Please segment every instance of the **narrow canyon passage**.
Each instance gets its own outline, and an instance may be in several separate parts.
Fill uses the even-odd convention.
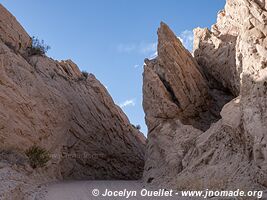
[[[10,12],[0,2],[0,200],[77,200],[164,199],[168,200],[207,199],[217,200],[238,199],[242,200],[267,199],[267,0],[225,0],[226,7],[218,13],[217,22],[209,28],[197,28],[190,34],[192,48],[186,48],[185,41],[172,29],[177,31],[178,23],[171,28],[162,21],[157,31],[158,40],[153,48],[156,53],[144,60],[143,67],[138,70],[144,74],[135,75],[126,66],[132,60],[122,55],[122,67],[117,65],[121,58],[103,56],[102,51],[107,49],[109,42],[102,49],[97,40],[91,51],[82,51],[79,44],[80,33],[93,39],[93,25],[88,26],[90,30],[87,35],[80,27],[74,40],[79,46],[74,53],[80,56],[86,52],[85,59],[91,61],[99,48],[101,57],[97,59],[96,68],[104,66],[101,72],[97,73],[90,69],[102,79],[104,73],[112,80],[120,81],[108,89],[107,81],[103,80],[103,84],[92,74],[80,69],[72,60],[55,60],[46,54],[49,46],[29,34]],[[134,106],[136,101],[141,109],[132,108],[134,118],[130,120],[124,112],[128,113],[123,104],[119,103],[127,92],[126,102]],[[145,124],[135,125],[144,116],[147,127],[147,139],[141,131]],[[128,78],[122,69],[126,69],[135,82],[128,86],[125,82]],[[127,27],[119,25],[117,37],[121,40]],[[73,34],[68,23],[67,31],[61,30],[68,42],[72,41],[66,34]],[[97,36],[105,33],[101,41],[107,36],[114,36],[105,31],[99,31]],[[103,23],[111,25],[112,31],[119,23],[115,20],[110,23]],[[135,28],[139,32],[145,33],[155,41],[151,33]],[[132,30],[129,34],[131,40],[138,40]],[[198,19],[190,6],[188,13],[194,13],[191,17]],[[202,12],[209,6],[198,9],[202,2],[195,7]],[[136,68],[137,59],[133,59],[132,67]],[[59,52],[65,52],[68,48],[60,48]],[[134,45],[130,49],[136,50],[139,45]],[[146,11],[155,12],[150,6]],[[84,16],[76,22],[84,22]],[[137,95],[131,95],[131,91],[135,91]],[[119,95],[113,98],[110,93]],[[142,83],[142,93],[139,87]],[[101,61],[108,61],[105,65]]]

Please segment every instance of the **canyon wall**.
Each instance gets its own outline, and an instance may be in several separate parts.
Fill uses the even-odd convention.
[[[212,26],[211,30],[198,28],[194,30],[194,45],[193,56],[184,48],[179,40],[163,22],[158,31],[158,57],[152,60],[145,60],[143,79],[143,105],[146,116],[146,122],[149,129],[144,176],[144,180],[149,184],[162,187],[167,185],[179,190],[186,189],[231,189],[235,188],[252,189],[263,189],[267,187],[267,111],[267,69],[266,65],[267,53],[266,41],[267,29],[267,14],[265,1],[247,0],[227,0],[225,9],[218,13],[217,23]]]
[[[31,38],[13,16],[0,4],[0,151],[0,175],[1,179],[0,188],[0,199],[15,199],[15,195],[23,191],[23,184],[27,183],[27,187],[36,179],[40,182],[57,179],[141,179],[144,163],[145,136],[132,126],[124,113],[113,101],[105,87],[91,74],[81,73],[77,65],[70,60],[62,61],[56,61],[44,55],[34,55]],[[32,169],[24,152],[32,146],[37,146],[46,150],[52,157],[43,168]]]

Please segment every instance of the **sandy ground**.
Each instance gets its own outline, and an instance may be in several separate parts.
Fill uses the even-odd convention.
[[[44,188],[44,190],[35,197],[35,200],[104,200],[102,199],[109,200],[169,200],[199,200],[203,199],[218,200],[253,200],[258,198],[236,198],[216,197],[210,198],[190,197],[192,198],[187,197],[183,197],[176,195],[173,191],[173,195],[168,197],[154,197],[156,196],[148,197],[149,196],[144,197],[140,195],[142,189],[146,189],[150,191],[154,191],[150,188],[145,188],[141,182],[137,181],[65,181],[63,182],[55,183],[51,184]],[[127,194],[124,196],[103,196],[106,192],[106,188],[110,191],[123,191],[127,188],[127,191],[136,191],[136,195],[127,198]],[[265,190],[265,196],[261,199],[267,199],[266,196],[267,192]],[[93,192],[95,195],[94,197]]]
[[[142,197],[140,194],[141,190],[144,188],[141,182],[135,181],[72,181],[68,182],[55,183],[50,185],[46,189],[44,196],[44,200],[100,200],[104,199],[111,200],[124,200],[128,199],[133,200],[165,200],[172,199],[183,200],[187,200],[190,198],[182,198],[175,195],[171,197]],[[111,196],[112,197],[103,196],[101,195],[105,194],[106,189],[113,191],[119,191],[117,190],[124,191],[125,188],[129,191],[136,191],[136,196],[134,196],[127,198],[127,193],[126,196],[117,197]],[[149,191],[151,189],[145,188]],[[93,195],[93,191],[95,195],[97,194],[97,196]]]

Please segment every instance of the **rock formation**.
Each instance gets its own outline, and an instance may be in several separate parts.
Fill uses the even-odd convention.
[[[159,38],[158,45],[158,57],[152,61],[146,60],[144,68],[143,99],[144,110],[146,114],[146,121],[149,128],[144,176],[144,180],[148,183],[162,187],[167,185],[176,189],[231,189],[235,188],[250,189],[265,189],[267,185],[267,101],[267,49],[266,45],[267,25],[267,2],[254,0],[227,0],[225,9],[219,12],[217,22],[210,30],[197,28],[195,32],[193,57],[184,49],[179,41],[163,23],[160,27],[158,33]],[[176,102],[187,102],[184,107]],[[189,101],[185,101],[186,97],[192,97]],[[214,117],[220,113],[220,117]],[[198,74],[196,77],[191,74]]]
[[[187,119],[193,118],[198,115],[201,111],[206,109],[207,105],[206,99],[208,94],[208,87],[203,77],[199,71],[197,64],[190,55],[190,53],[185,50],[181,43],[171,31],[166,24],[162,23],[158,31],[159,42],[158,43],[158,57],[152,61],[145,60],[146,64],[144,74],[144,87],[143,91],[144,95],[144,109],[146,113],[146,118],[149,127],[154,124],[153,119],[171,118],[178,116],[188,124]],[[152,98],[153,104],[148,100]],[[182,67],[186,65],[186,69]],[[150,80],[154,82],[150,84]],[[162,99],[164,99],[164,103],[162,103]]]
[[[185,49],[179,40],[166,24],[161,23],[158,33],[158,56],[154,59],[145,61],[143,80],[143,105],[149,132],[147,144],[143,177],[146,183],[166,188],[196,190],[207,189],[226,190],[224,189],[265,190],[267,186],[267,47],[267,2],[260,0],[227,0],[225,9],[218,13],[217,23],[210,29],[195,28],[194,48],[193,55]],[[32,194],[39,189],[34,186],[56,179],[135,179],[142,177],[145,137],[133,127],[121,109],[115,104],[105,88],[92,74],[88,75],[81,73],[77,65],[70,60],[59,62],[42,55],[32,55],[32,42],[31,38],[8,11],[0,5],[0,180],[0,199],[18,199],[23,195],[30,199]],[[33,169],[29,163],[29,159],[24,152],[34,144],[47,150],[52,158],[44,167]]]
[[[119,107],[115,104],[105,88],[92,74],[82,74],[77,66],[70,60],[60,62],[42,55],[32,55],[30,52],[32,48],[30,37],[16,20],[4,7],[0,4],[0,145],[1,155],[13,155],[14,158],[12,162],[5,156],[0,156],[0,199],[15,199],[16,191],[22,192],[23,181],[30,183],[22,177],[35,178],[40,182],[45,182],[40,174],[44,174],[48,177],[70,179],[136,179],[141,178],[144,164],[144,156],[145,138],[137,129],[132,126],[126,116]],[[51,159],[46,166],[40,169],[32,169],[24,152],[34,145],[39,146],[47,150],[51,154]],[[15,176],[7,176],[7,172]]]

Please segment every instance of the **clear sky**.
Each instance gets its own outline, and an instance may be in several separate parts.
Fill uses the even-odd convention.
[[[144,120],[144,115],[141,103],[142,101],[142,80],[143,64],[144,58],[153,56],[156,51],[157,36],[156,32],[160,22],[163,21],[168,24],[173,31],[182,39],[187,48],[192,48],[192,30],[196,27],[210,27],[216,20],[217,12],[224,7],[225,0],[74,0],[2,0],[1,2],[18,20],[30,35],[38,37],[40,39],[44,39],[45,43],[52,46],[47,55],[57,60],[72,59],[80,68],[94,74],[107,88],[116,103],[121,106],[129,118],[132,124],[140,124],[145,135],[147,130]]]

